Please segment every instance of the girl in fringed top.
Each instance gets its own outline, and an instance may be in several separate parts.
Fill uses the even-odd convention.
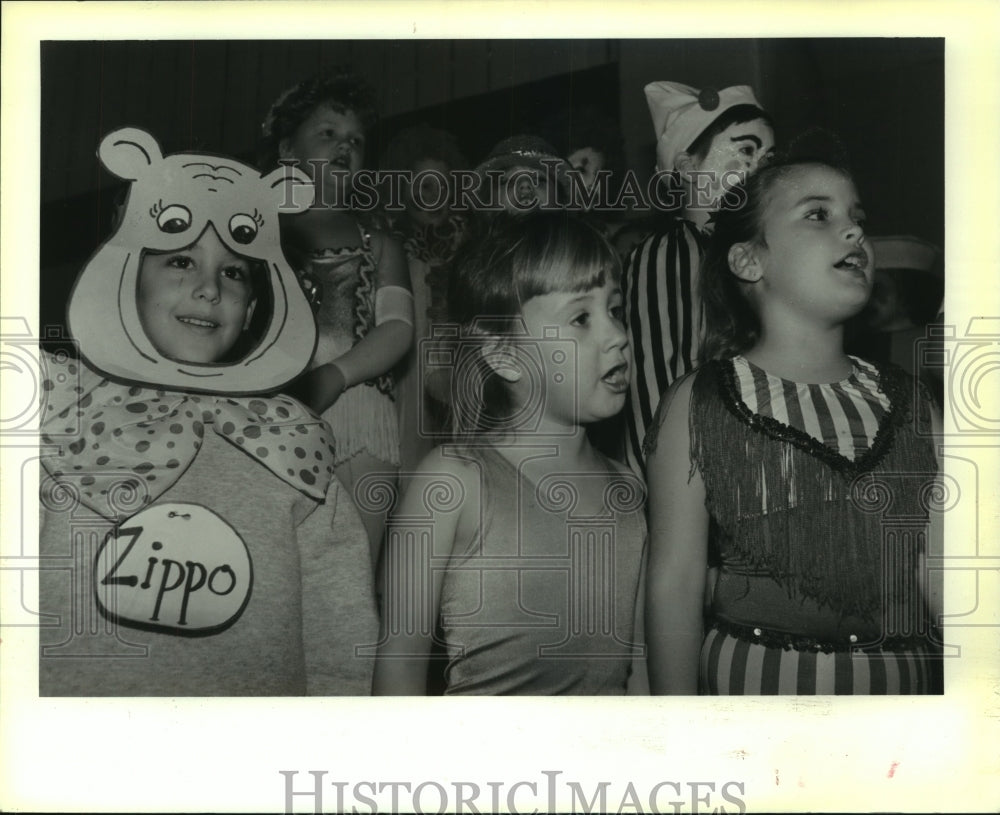
[[[688,694],[855,694],[941,693],[939,651],[923,572],[928,506],[937,467],[931,435],[934,407],[929,394],[900,369],[847,356],[842,348],[843,322],[863,308],[872,289],[873,255],[864,234],[864,217],[852,177],[836,163],[789,158],[770,165],[732,192],[731,206],[720,211],[703,270],[703,294],[709,326],[709,362],[677,382],[663,400],[647,443],[651,542],[646,610],[652,692]],[[718,580],[707,598],[703,575],[711,547],[721,560]],[[918,534],[894,534],[892,519],[918,518]]]
[[[399,430],[392,372],[410,349],[413,336],[413,304],[406,258],[400,244],[385,232],[370,227],[359,211],[374,207],[374,188],[356,184],[364,156],[366,136],[376,121],[373,92],[361,78],[340,67],[328,75],[305,80],[282,94],[274,103],[264,123],[264,161],[294,163],[311,176],[316,188],[316,199],[309,211],[282,218],[282,245],[315,307],[319,337],[310,372],[297,386],[296,392],[328,422],[336,440],[336,475],[355,496],[368,532],[373,562],[377,562],[384,525],[384,507],[364,498],[373,488],[364,478],[371,473],[380,480],[399,469]]]

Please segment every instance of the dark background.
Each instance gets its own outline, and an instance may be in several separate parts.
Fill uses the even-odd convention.
[[[474,165],[503,137],[541,130],[559,116],[572,127],[574,117],[600,113],[619,123],[626,165],[644,180],[653,170],[655,140],[642,88],[649,81],[669,79],[700,87],[750,84],[774,118],[779,143],[808,125],[820,125],[838,132],[848,147],[868,216],[870,234],[912,234],[944,247],[944,39],[867,39],[315,41],[51,41],[41,45],[41,325],[61,325],[70,288],[82,264],[107,235],[118,181],[101,167],[95,153],[103,134],[126,125],[146,128],[167,152],[198,149],[232,155],[253,162],[261,121],[278,93],[306,76],[348,63],[376,87],[382,116],[378,130],[369,137],[369,165],[374,167],[389,138],[402,126],[423,122],[451,130]]]

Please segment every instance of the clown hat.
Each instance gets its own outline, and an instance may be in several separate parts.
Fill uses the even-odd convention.
[[[657,140],[657,168],[662,171],[674,170],[677,156],[687,150],[708,126],[727,110],[738,105],[751,105],[760,109],[761,105],[756,98],[751,87],[743,85],[729,87],[718,91],[710,88],[699,90],[677,82],[660,81],[649,84],[644,88]]]

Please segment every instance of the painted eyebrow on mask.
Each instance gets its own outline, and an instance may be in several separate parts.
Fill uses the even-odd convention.
[[[759,136],[757,136],[752,133],[746,133],[741,136],[730,136],[728,140],[734,143],[734,144],[739,141],[751,141],[756,145],[758,150],[765,145]]]
[[[731,136],[730,141],[734,143],[742,141],[752,141],[759,150],[763,145],[762,140],[757,136],[753,134],[746,134],[744,135]]]

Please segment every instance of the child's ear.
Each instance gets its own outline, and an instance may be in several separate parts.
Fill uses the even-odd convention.
[[[522,378],[523,372],[518,362],[515,348],[508,340],[497,338],[486,341],[480,352],[483,359],[496,374],[511,383],[517,382]]]
[[[745,282],[753,283],[759,281],[762,275],[762,268],[756,249],[752,244],[744,242],[735,244],[730,247],[728,254],[728,265],[734,275]]]
[[[295,158],[290,145],[290,140],[287,138],[283,138],[279,143],[278,147],[279,159],[291,159]]]
[[[674,160],[675,169],[681,172],[688,172],[694,169],[695,162],[693,157],[689,153],[681,151]]]

